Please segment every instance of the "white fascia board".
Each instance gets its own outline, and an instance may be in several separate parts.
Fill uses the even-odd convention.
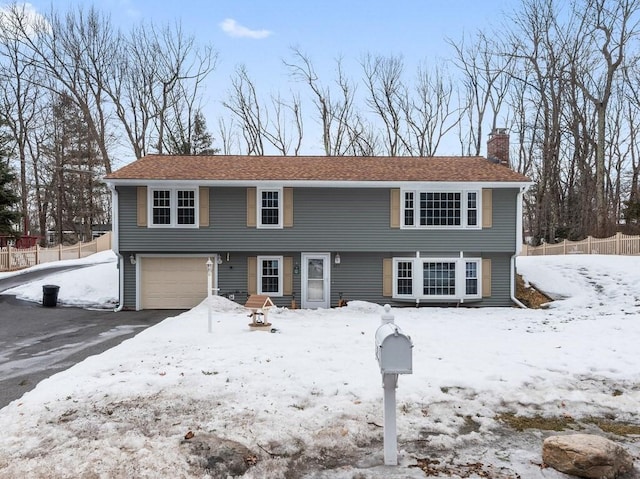
[[[112,179],[106,181],[108,185],[119,186],[138,186],[183,188],[192,188],[197,186],[212,187],[253,187],[266,188],[289,187],[324,188],[373,188],[430,189],[436,190],[453,189],[508,188],[519,188],[528,187],[532,182],[484,182],[412,181],[347,181],[283,180],[269,180],[265,181],[247,180],[154,180],[132,179]]]

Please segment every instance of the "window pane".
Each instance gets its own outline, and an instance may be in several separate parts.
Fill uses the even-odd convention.
[[[470,295],[478,295],[478,264],[475,262],[467,262],[466,265],[465,294]]]
[[[307,300],[314,301],[320,301],[324,300],[324,260],[319,258],[309,258],[307,264]]]
[[[324,282],[320,280],[309,280],[307,286],[307,300],[312,301],[324,301]]]
[[[472,226],[476,226],[477,224],[477,211],[475,210],[468,210],[467,217],[467,225]]]
[[[414,205],[414,192],[405,192],[404,217],[404,226],[414,226],[414,212],[415,214]]]
[[[262,293],[279,293],[279,260],[275,259],[262,260],[261,271],[261,289]]]
[[[261,196],[261,225],[279,225],[279,191],[262,191]]]
[[[195,224],[195,192],[191,190],[177,190],[177,223],[182,224],[191,225]]]
[[[308,259],[308,267],[307,274],[309,279],[322,279],[324,276],[323,268],[324,268],[324,259]]]
[[[160,225],[167,224],[171,224],[171,190],[154,190],[153,193],[152,220],[153,224]]]
[[[420,193],[420,226],[459,226],[461,223],[461,194],[453,192],[448,193],[440,192],[429,192],[425,193]]]
[[[477,226],[478,222],[477,213],[477,192],[467,192],[467,226]]]
[[[402,261],[397,263],[397,268],[396,273],[397,277],[396,282],[397,280],[397,294],[402,295],[412,295],[413,293],[412,287],[413,283],[412,267],[413,263],[409,262]]]
[[[429,296],[455,296],[455,262],[425,262],[423,265],[423,294]]]

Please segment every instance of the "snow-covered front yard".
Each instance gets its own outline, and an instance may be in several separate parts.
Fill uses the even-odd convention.
[[[244,478],[396,478],[429,477],[554,478],[566,476],[541,466],[542,438],[557,432],[538,428],[516,430],[510,420],[523,416],[563,424],[567,431],[596,432],[621,442],[637,459],[640,393],[640,257],[576,256],[518,258],[519,273],[556,299],[546,311],[509,308],[394,308],[396,323],[413,339],[413,375],[401,375],[397,392],[400,465],[394,468],[383,466],[381,377],[374,355],[374,334],[380,323],[381,306],[352,300],[346,308],[316,311],[277,309],[269,314],[277,333],[249,331],[246,309],[223,298],[214,298],[213,334],[207,334],[207,304],[167,320],[110,350],[41,382],[34,390],[0,410],[0,478],[227,477],[216,472],[224,468],[216,448],[244,450]],[[113,304],[118,290],[114,262],[56,275],[57,284],[62,284],[60,299],[68,304]],[[39,301],[43,280],[6,292]],[[635,435],[615,436],[601,430],[608,424],[626,424]]]

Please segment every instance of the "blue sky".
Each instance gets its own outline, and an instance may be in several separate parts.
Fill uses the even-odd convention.
[[[92,3],[102,11],[110,14],[113,22],[125,28],[142,20],[149,20],[162,24],[179,19],[186,33],[193,33],[199,42],[211,42],[219,53],[218,64],[207,85],[205,112],[210,129],[223,109],[220,104],[230,86],[229,78],[237,64],[244,64],[263,96],[279,90],[284,94],[290,90],[288,71],[282,64],[283,59],[291,58],[290,47],[294,45],[310,56],[323,82],[328,83],[334,79],[335,59],[342,56],[348,74],[355,79],[362,78],[359,61],[365,53],[403,55],[407,73],[412,75],[420,61],[450,56],[450,48],[445,41],[446,37],[459,39],[464,32],[471,33],[488,24],[500,24],[502,12],[510,12],[519,4],[519,0],[337,0],[296,1],[288,0],[96,0]],[[47,10],[52,3],[63,11],[69,5],[90,3],[82,0],[30,0],[37,10]]]

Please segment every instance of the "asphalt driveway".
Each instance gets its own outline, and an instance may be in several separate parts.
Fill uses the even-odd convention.
[[[44,308],[40,304],[18,300],[13,296],[0,294],[0,409],[36,386],[42,380],[81,361],[89,356],[98,354],[117,345],[146,328],[156,324],[168,317],[179,314],[183,311],[150,310],[140,311],[123,311],[116,313],[110,310],[101,310],[97,311],[66,307]]]

